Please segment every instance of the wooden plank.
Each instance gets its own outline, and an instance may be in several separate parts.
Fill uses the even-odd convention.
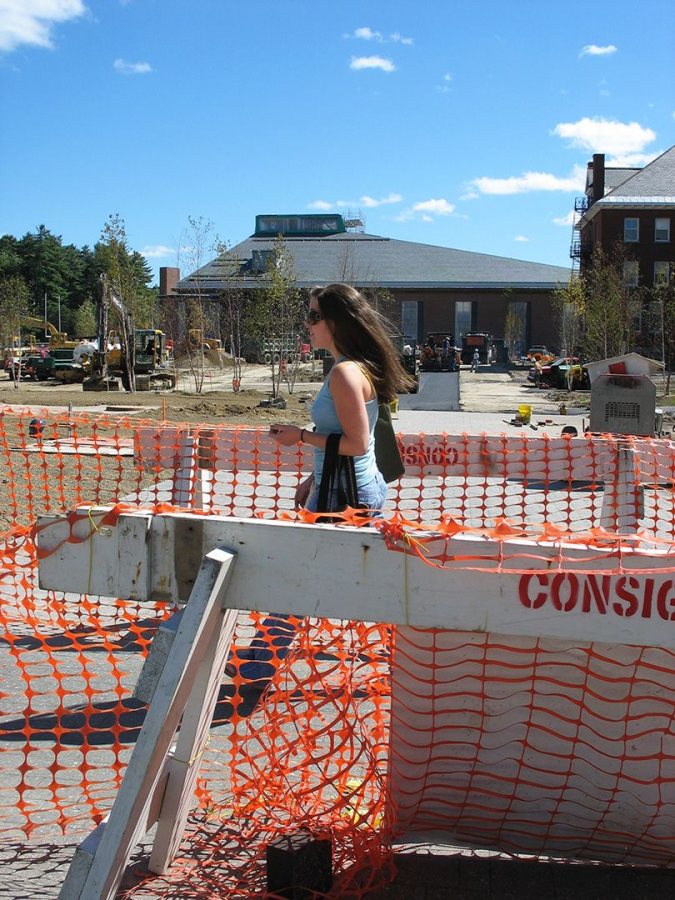
[[[436,554],[443,560],[442,568],[429,565],[416,556],[388,549],[381,534],[375,530],[189,514],[164,514],[153,517],[148,540],[123,559],[113,538],[93,536],[93,549],[86,542],[62,544],[59,556],[49,553],[54,540],[47,526],[39,534],[41,584],[48,588],[118,596],[110,584],[108,573],[126,565],[135,565],[149,553],[150,579],[147,598],[186,602],[196,570],[184,564],[188,558],[199,559],[210,547],[231,547],[238,555],[237,569],[227,597],[231,608],[413,625],[422,628],[436,628],[671,647],[675,647],[675,586],[672,554],[623,549],[620,561],[604,547],[565,546],[564,571],[559,571],[559,546],[520,539],[502,542],[474,536],[438,537],[424,545],[431,559]],[[56,545],[62,535],[61,524],[55,523]],[[116,527],[125,525],[125,513]]]
[[[156,835],[149,863],[149,870],[163,875],[172,863],[183,835],[188,815],[194,803],[195,788],[217,700],[223,672],[231,645],[238,616],[237,610],[222,611],[221,621],[214,624],[209,644],[205,652],[183,715],[175,754],[169,765],[169,775]],[[171,666],[171,656],[168,662]]]
[[[148,655],[145,660],[133,692],[133,697],[145,703],[150,704],[167,660],[170,655],[179,625],[182,619],[183,610],[179,610],[168,619],[161,623],[153,638]]]
[[[147,573],[148,557],[145,537],[140,541],[141,534],[147,536],[152,514],[147,512],[132,516],[139,521],[122,526],[133,537],[129,540],[120,539],[119,519],[111,518],[111,507],[79,508],[69,516],[45,518],[41,520],[46,528],[49,522],[48,534],[44,530],[38,539],[49,552],[49,561],[45,561],[42,574],[49,582],[51,569],[57,572],[66,592],[71,578],[77,578],[77,593],[90,593],[107,597],[126,597],[130,599],[147,599],[149,588],[147,577],[136,580],[134,573]],[[84,566],[76,575],[68,570],[77,556]],[[86,549],[91,558],[86,563],[76,548]],[[92,563],[96,556],[96,569]]]
[[[221,625],[223,613],[223,601],[235,555],[221,550],[214,550],[204,558],[191,600],[187,606],[174,641],[171,655],[164,669],[127,768],[123,781],[84,884],[79,894],[72,893],[68,900],[112,900],[132,850],[140,837],[145,818],[143,813],[149,804],[199,669],[212,640],[214,629]]]

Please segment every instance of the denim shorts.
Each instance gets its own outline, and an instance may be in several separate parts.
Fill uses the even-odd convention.
[[[370,481],[358,486],[358,501],[364,508],[375,511],[380,511],[384,507],[387,493],[387,485],[380,471]],[[317,512],[317,507],[319,491],[319,485],[316,479],[304,507],[311,512]],[[338,506],[337,491],[333,490],[329,494],[329,509]]]

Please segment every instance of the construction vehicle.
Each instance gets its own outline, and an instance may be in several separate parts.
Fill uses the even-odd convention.
[[[20,335],[13,335],[11,342],[11,346],[4,348],[2,367],[7,373],[10,380],[15,381],[20,381],[22,377],[30,377],[31,375],[27,367],[27,360],[29,355],[35,352],[34,346],[23,346]]]
[[[50,349],[55,348],[73,348],[78,345],[78,340],[69,340],[67,333],[58,331],[55,326],[45,320],[36,317],[28,316],[20,316],[20,325],[39,329],[44,331]]]
[[[83,382],[83,389],[90,391],[118,391],[121,385],[124,390],[173,390],[176,382],[175,374],[170,368],[166,337],[159,329],[135,329],[131,315],[119,296],[109,287],[106,277],[101,276],[101,293],[98,306],[98,346],[91,359],[90,372]],[[109,315],[112,310],[117,320],[115,328],[109,329]]]
[[[454,345],[454,337],[452,333],[446,332],[428,332],[425,341],[420,353],[420,370],[425,371],[440,371],[453,372],[457,370],[457,349]]]
[[[222,341],[217,338],[210,338],[204,337],[203,329],[199,328],[191,328],[188,332],[188,336],[186,348],[190,356],[197,353],[203,353],[204,360],[215,366],[222,366],[223,362],[223,358]]]
[[[471,364],[473,359],[473,355],[476,350],[478,351],[480,364],[489,364],[490,360],[490,353],[492,342],[492,337],[490,334],[481,332],[470,332],[462,336],[462,342],[461,357],[462,363]]]
[[[20,316],[20,326],[44,331],[46,343],[36,341],[34,333],[28,336],[31,348],[23,354],[23,363],[24,373],[33,379],[43,381],[51,378],[66,383],[84,380],[82,367],[74,364],[74,350],[78,345],[78,340],[69,340],[67,333],[60,331],[48,321],[32,316]]]

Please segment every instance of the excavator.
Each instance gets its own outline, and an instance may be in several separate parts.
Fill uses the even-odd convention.
[[[126,391],[174,390],[176,382],[175,372],[171,371],[165,334],[157,329],[135,329],[131,315],[119,296],[110,287],[105,276],[101,276],[101,293],[98,305],[98,349],[94,351],[90,364],[90,370],[83,382],[83,389],[89,391],[118,391],[122,387]],[[109,316],[112,310],[117,320],[115,328],[110,328]]]
[[[75,340],[68,340],[67,333],[58,331],[54,325],[47,321],[36,317],[28,316],[20,316],[20,325],[42,330],[48,335],[49,348],[74,348],[79,342]]]

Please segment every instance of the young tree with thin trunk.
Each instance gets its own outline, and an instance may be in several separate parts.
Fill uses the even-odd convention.
[[[619,247],[608,256],[597,244],[589,269],[580,276],[583,284],[583,334],[582,343],[585,360],[595,360],[621,355],[629,349],[633,332],[630,316],[630,291],[624,283],[623,265],[624,255]]]
[[[124,220],[117,214],[111,214],[102,231],[101,239],[96,245],[94,253],[100,274],[105,276],[110,289],[120,300],[128,315],[128,322],[121,316],[117,314],[117,327],[122,346],[125,369],[123,382],[130,391],[135,392],[135,375],[133,363],[133,355],[134,329],[152,326],[154,317],[154,293],[146,286],[151,277],[151,273],[141,254],[131,251],[128,245]],[[126,334],[128,325],[131,325],[131,334]]]
[[[232,382],[233,390],[238,391],[241,387],[242,378],[247,365],[244,352],[245,336],[245,322],[247,306],[247,298],[245,293],[242,289],[231,287],[220,293],[221,332],[227,336],[232,360]],[[214,263],[221,270],[221,280],[232,283],[239,276],[239,261],[232,253],[229,246],[226,242],[222,242],[217,247],[218,255]]]
[[[669,272],[661,278],[648,293],[647,301],[645,305],[648,310],[650,331],[660,352],[654,355],[660,357],[664,365],[664,393],[669,396],[671,384],[671,374],[675,361],[675,265],[671,264]]]
[[[585,303],[583,282],[578,276],[569,281],[567,285],[557,287],[553,293],[552,302],[553,312],[558,324],[560,350],[562,355],[573,356],[578,355],[582,333],[583,313]]]
[[[299,336],[304,333],[306,306],[302,292],[297,288],[293,259],[285,244],[283,237],[279,235],[267,262],[264,287],[255,292],[247,318],[247,328],[262,348],[271,371],[272,389],[272,400],[279,397],[282,376],[288,371],[288,364],[297,353]],[[292,392],[291,384],[288,392]]]
[[[74,335],[78,338],[95,336],[97,331],[97,318],[95,306],[91,298],[86,298],[80,305],[74,316]]]
[[[578,335],[577,343],[584,359],[590,361],[621,355],[632,347],[640,328],[639,324],[642,305],[642,292],[639,288],[626,286],[624,275],[625,252],[622,245],[617,245],[610,254],[605,253],[601,246],[596,245],[589,266],[578,277],[556,291],[557,306],[565,311],[564,323]],[[566,337],[561,333],[561,340],[566,342]]]
[[[185,313],[184,324],[175,338],[175,343],[186,358],[196,393],[203,393],[206,375],[205,339],[215,337],[220,341],[220,325],[218,305],[214,303],[209,294],[204,288],[202,269],[211,255],[221,244],[211,221],[202,216],[196,217],[188,216],[188,223],[181,236],[179,243],[179,265],[192,273],[190,279],[192,286],[191,294],[184,302]]]

